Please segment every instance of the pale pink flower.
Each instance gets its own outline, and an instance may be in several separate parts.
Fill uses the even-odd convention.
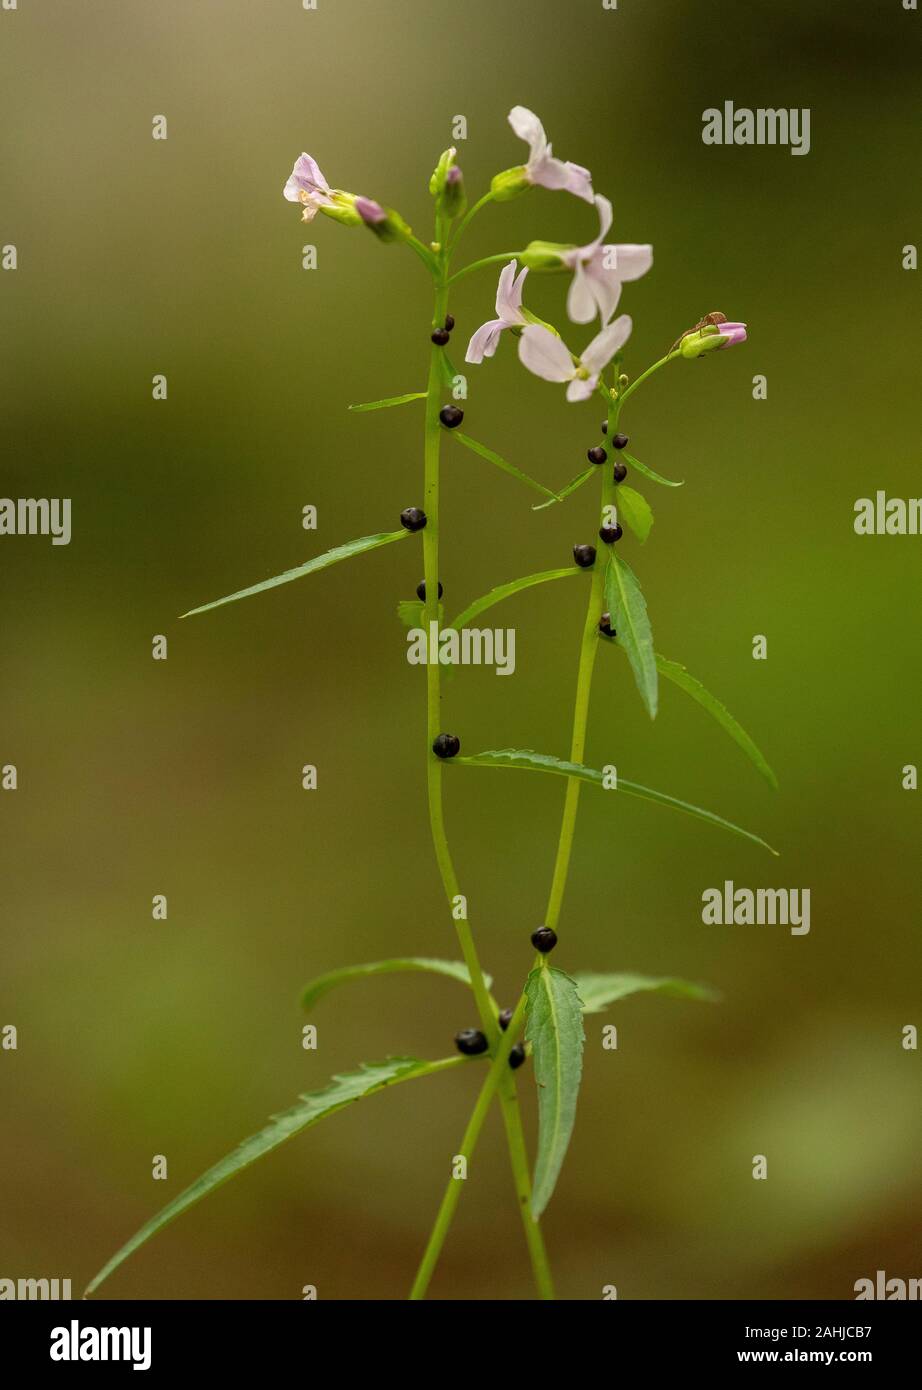
[[[593,191],[590,171],[576,164],[562,161],[554,156],[540,119],[526,107],[516,105],[509,113],[508,120],[515,133],[529,145],[529,158],[525,167],[525,176],[528,182],[553,190],[565,189],[588,202],[593,202]]]
[[[283,196],[289,201],[301,203],[304,209],[303,218],[307,222],[313,219],[321,207],[333,205],[332,191],[315,160],[308,153],[302,153],[295,163],[292,172],[283,188]]]
[[[574,402],[588,399],[595,390],[601,373],[630,336],[633,321],[626,315],[621,315],[617,320],[603,328],[575,362],[571,353],[561,339],[544,326],[531,324],[524,328],[519,341],[519,356],[521,361],[531,372],[547,381],[567,383],[567,401]]]
[[[599,214],[600,228],[598,236],[586,245],[561,254],[562,262],[575,273],[567,299],[567,311],[571,321],[587,324],[598,313],[603,326],[609,322],[618,304],[623,282],[637,280],[651,268],[653,257],[652,246],[636,244],[602,244],[612,224],[612,206],[610,200],[599,194],[594,199]]]
[[[528,271],[527,266],[516,275],[517,263],[514,259],[501,272],[498,283],[495,305],[497,318],[484,323],[471,337],[465,357],[468,363],[478,364],[494,355],[502,332],[506,329],[525,325],[527,321],[522,312],[523,283]]]

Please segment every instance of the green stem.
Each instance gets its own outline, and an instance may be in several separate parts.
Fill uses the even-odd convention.
[[[449,251],[453,253],[470,223],[483,207],[493,200],[494,194],[490,190],[471,206],[462,218],[450,242]]]
[[[676,350],[671,350],[668,354],[653,364],[631,383],[621,393],[617,403],[619,410],[636,389],[653,374],[681,354]]]
[[[457,1156],[465,1159],[465,1169],[469,1166],[493,1097],[499,1090],[506,1125],[514,1180],[525,1227],[536,1282],[541,1298],[553,1298],[553,1288],[540,1229],[530,1214],[531,1189],[528,1162],[514,1082],[508,1063],[509,1055],[524,1018],[525,999],[523,995],[507,1030],[501,1034],[486,1077],[469,1120]],[[425,1297],[461,1195],[465,1179],[452,1176],[447,1185],[410,1294],[410,1299],[416,1301]]]
[[[510,251],[489,256],[470,263],[450,277],[447,283],[452,286],[469,274],[481,268],[501,262],[507,262],[522,255],[522,251]]]
[[[494,1056],[489,1090],[485,1085],[462,1141],[462,1153],[467,1157],[466,1143],[472,1152],[488,1108],[504,1068],[508,1069],[508,1056],[515,1039],[510,1028],[505,1035],[498,1028],[496,1006],[489,995],[468,920],[458,916],[457,904],[461,894],[445,831],[442,791],[443,764],[430,749],[441,728],[441,666],[427,661],[427,789],[431,833],[437,864],[471,982],[480,1020]],[[425,593],[424,626],[438,620],[439,545],[439,466],[441,431],[439,416],[441,391],[440,348],[432,345],[425,410],[424,460],[425,470],[424,501],[427,523],[423,531]],[[516,1089],[502,1086],[500,1094],[514,1179],[537,1286],[542,1297],[553,1296],[543,1239],[529,1208],[530,1183]],[[443,1199],[412,1295],[422,1297],[446,1236],[461,1190],[457,1182],[452,1181]],[[447,253],[441,252],[433,315],[433,326],[444,323],[448,304]]]
[[[601,615],[608,555],[597,554],[581,641],[569,761],[582,764],[584,758],[593,671],[599,642],[598,623]],[[568,778],[567,786],[552,880],[544,923],[553,930],[557,928],[570,865],[581,786],[581,779]],[[615,491],[611,462],[604,464],[600,513],[604,516],[604,508],[614,503]],[[612,439],[616,431],[624,396],[619,399],[608,398],[608,438]]]

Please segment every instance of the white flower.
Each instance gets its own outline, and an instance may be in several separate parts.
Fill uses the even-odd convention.
[[[519,356],[521,361],[531,372],[545,380],[555,382],[568,382],[567,401],[574,402],[588,399],[596,389],[600,374],[627,340],[631,333],[632,321],[628,315],[621,315],[617,320],[602,329],[574,363],[572,355],[562,340],[545,327],[532,324],[525,327],[519,340]]]
[[[507,118],[515,133],[529,145],[529,158],[525,168],[525,176],[528,182],[554,190],[564,189],[589,202],[593,202],[593,192],[590,172],[581,166],[555,158],[541,122],[535,114],[522,106],[514,106]]]
[[[513,259],[501,272],[498,283],[495,305],[497,318],[484,323],[471,337],[465,357],[467,363],[480,364],[483,358],[494,356],[502,330],[523,325],[527,322],[521,310],[523,283],[528,271],[527,266],[516,276],[517,262]]]
[[[597,195],[594,200],[599,213],[600,227],[598,236],[586,245],[564,253],[561,258],[566,266],[574,271],[567,302],[567,311],[571,320],[577,323],[588,323],[598,314],[603,325],[608,323],[617,307],[623,282],[637,280],[651,268],[653,259],[652,246],[636,244],[602,245],[612,223],[612,204],[603,195]]]

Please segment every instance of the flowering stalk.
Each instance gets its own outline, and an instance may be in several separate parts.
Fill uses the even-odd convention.
[[[571,976],[549,964],[548,953],[556,946],[583,782],[608,786],[604,775],[584,764],[594,665],[601,636],[617,637],[651,717],[656,714],[658,674],[680,685],[724,727],[771,782],[774,775],[748,735],[684,668],[657,655],[638,579],[613,548],[622,536],[618,513],[643,542],[654,520],[647,500],[624,483],[628,467],[662,485],[676,486],[627,453],[618,426],[623,406],[637,388],[671,360],[698,358],[746,340],[746,326],[714,311],[681,335],[667,354],[630,383],[620,373],[620,353],[633,328],[628,315],[614,316],[624,284],[642,277],[652,266],[652,247],[633,243],[603,244],[612,222],[611,203],[594,191],[588,169],[556,157],[536,115],[514,106],[508,121],[529,147],[527,162],[496,174],[488,191],[468,209],[464,181],[452,148],[444,152],[428,184],[435,203],[434,239],[426,246],[394,208],[331,186],[312,157],[302,153],[284,187],[284,198],[300,205],[305,222],[321,215],[347,228],[363,227],[381,243],[404,245],[427,267],[434,293],[427,388],[355,406],[355,410],[379,410],[423,400],[424,508],[406,508],[400,527],[347,541],[283,573],[191,610],[185,617],[245,598],[422,532],[424,578],[416,607],[427,633],[440,633],[440,455],[442,435],[452,430],[466,448],[545,496],[541,508],[564,501],[602,464],[600,550],[587,544],[574,547],[575,569],[551,569],[504,583],[467,606],[446,631],[455,633],[487,608],[518,591],[591,569],[582,630],[568,759],[518,748],[460,756],[460,739],[442,729],[441,660],[426,658],[426,786],[431,837],[438,871],[462,954],[462,963],[412,957],[341,968],[310,982],[303,995],[305,1009],[346,980],[399,970],[425,970],[462,981],[473,993],[481,1029],[464,1028],[454,1038],[459,1055],[430,1061],[394,1056],[333,1078],[328,1087],[309,1093],[220,1161],[143,1226],[110,1260],[88,1288],[91,1293],[138,1247],[201,1197],[289,1138],[347,1105],[392,1085],[477,1062],[487,1068],[457,1156],[471,1162],[490,1105],[497,1099],[503,1115],[511,1171],[538,1295],[547,1300],[555,1295],[539,1221],[555,1187],[572,1130],[582,1070],[583,1016],[639,990],[660,990],[699,999],[713,997],[703,986],[622,974]],[[515,1007],[500,1014],[483,972],[446,834],[443,799],[444,767],[453,764],[539,770],[566,777],[566,789],[544,923],[530,934],[536,955]],[[607,442],[617,461],[599,444],[587,450],[590,467],[556,493],[457,428],[464,414],[455,404],[441,405],[453,319],[448,312],[450,289],[468,275],[504,260],[496,295],[496,315],[471,336],[465,360],[476,365],[493,357],[505,335],[516,342],[520,361],[535,376],[565,385],[569,403],[605,399]],[[517,254],[485,256],[451,273],[451,259],[473,218],[490,203],[503,203],[534,186],[565,192],[597,208],[600,232],[584,246],[533,241]],[[523,286],[528,273],[570,272],[568,316],[581,325],[599,316],[599,329],[581,351],[570,350],[559,331],[523,306]],[[425,1297],[464,1187],[460,1177],[451,1176],[443,1197],[409,1297]],[[514,1072],[530,1056],[537,1085],[539,1121],[534,1173],[530,1171]],[[616,790],[677,809],[768,848],[763,840],[710,812],[620,778]],[[618,626],[600,621],[609,607]]]

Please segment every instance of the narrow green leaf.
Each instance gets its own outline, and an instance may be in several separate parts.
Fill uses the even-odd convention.
[[[583,1041],[582,1006],[575,982],[562,971],[544,965],[533,970],[526,981],[526,1040],[531,1043],[534,1073],[538,1096],[538,1139],[531,1206],[532,1216],[538,1220],[550,1200],[566,1154],[573,1128],[582,1070]]]
[[[587,572],[573,565],[567,567],[550,570],[523,577],[496,587],[473,602],[452,621],[448,626],[460,630],[486,610],[506,598],[526,588],[553,580],[567,578]]]
[[[684,481],[676,482],[668,479],[656,472],[628,453],[622,452],[621,456],[627,464],[651,480],[668,487],[679,487],[684,485]]]
[[[596,465],[590,465],[590,467],[579,474],[566,485],[557,493],[551,496],[550,500],[533,506],[532,510],[541,510],[563,500],[575,491],[593,475],[596,470]]]
[[[452,437],[480,456],[523,483],[554,501],[559,501],[559,495],[530,477],[515,466],[509,463],[494,451],[456,429],[452,432]]]
[[[616,508],[619,521],[623,521],[637,537],[641,543],[645,542],[649,535],[654,519],[651,507],[643,496],[625,484],[620,484],[616,490]]]
[[[656,717],[658,698],[658,679],[652,633],[642,592],[638,580],[626,562],[612,548],[605,577],[604,598],[606,610],[610,612],[620,643],[623,647],[633,669],[637,686],[651,719]]]
[[[721,996],[709,987],[673,977],[650,977],[628,973],[604,974],[581,972],[573,976],[585,1014],[601,1012],[611,1003],[639,992],[651,991],[671,996],[706,1002],[717,1002]]]
[[[598,770],[529,750],[505,749],[485,751],[474,755],[456,757],[446,762],[446,766],[458,765],[507,767],[548,772],[559,775],[576,777],[598,786],[604,786],[603,774]],[[618,775],[616,791],[678,810],[735,834],[764,848],[777,857],[778,852],[760,837],[711,812],[671,796],[627,780]]]
[[[84,1297],[90,1295],[135,1251],[165,1226],[194,1204],[262,1156],[325,1117],[360,1099],[393,1084],[447,1069],[468,1060],[459,1056],[432,1062],[398,1056],[382,1062],[362,1065],[358,1071],[336,1076],[325,1089],[302,1096],[294,1107],[273,1117],[261,1131],[251,1136],[202,1175],[141,1228],[107,1263],[88,1285]]]
[[[440,974],[457,980],[471,987],[471,982],[467,966],[462,962],[421,957],[408,957],[344,967],[318,977],[306,986],[302,995],[302,1006],[308,1010],[324,995],[341,984],[372,975],[399,972],[427,972]],[[491,978],[485,975],[484,980],[488,990],[492,984]]]
[[[680,664],[657,655],[656,662],[659,672],[687,693],[704,708],[743,750],[770,784],[777,789],[777,778],[756,744],[721,702],[714,696]]]
[[[334,548],[297,567],[247,588],[188,611],[181,618],[189,617],[290,582],[308,574],[325,568],[341,560],[402,539],[411,533],[402,528],[397,531],[372,535],[356,539]]]
[[[349,411],[358,413],[373,411],[396,406],[413,401],[426,398],[426,392],[414,392],[374,401],[355,404],[348,406]]]

